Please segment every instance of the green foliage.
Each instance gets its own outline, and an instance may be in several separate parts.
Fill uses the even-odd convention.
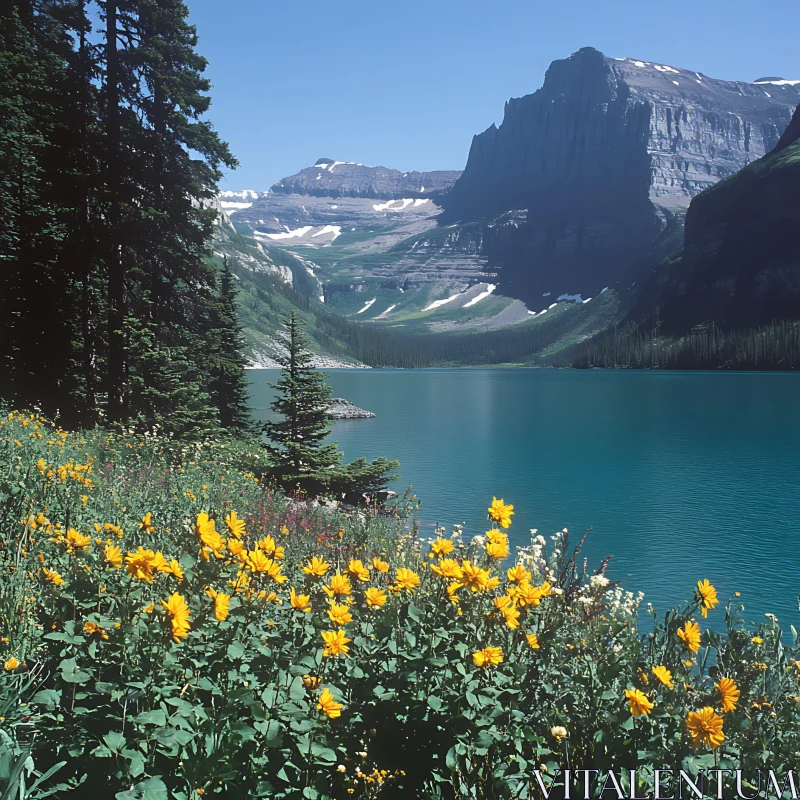
[[[640,613],[640,600],[607,580],[604,566],[589,574],[564,530],[547,541],[539,535],[507,561],[508,539],[495,522],[488,534],[466,542],[460,529],[436,531],[437,542],[424,542],[400,521],[363,513],[350,516],[298,503],[268,490],[235,467],[249,448],[232,439],[174,445],[167,439],[103,433],[70,436],[33,415],[12,414],[0,424],[0,664],[20,663],[0,669],[0,781],[33,759],[26,786],[43,776],[32,796],[190,799],[203,794],[233,798],[505,798],[534,796],[565,768],[607,770],[652,781],[652,769],[741,768],[746,777],[764,766],[784,773],[800,759],[800,664],[797,642],[787,645],[774,617],[749,630],[734,599],[724,608],[707,594],[716,631],[698,629],[696,646],[677,635],[691,619],[703,624],[700,588],[688,604],[661,615]],[[686,725],[691,713],[707,707],[722,721],[722,745],[693,744]],[[718,686],[721,677],[732,678],[741,694],[725,712]],[[325,654],[325,635],[343,630],[347,652]],[[637,689],[653,707],[634,717],[625,693]],[[188,610],[185,630],[172,618],[178,594]],[[140,545],[152,571],[133,566]],[[658,665],[671,670],[665,683],[652,670]]]
[[[713,322],[697,326],[682,336],[669,336],[660,334],[658,320],[650,319],[636,323],[629,322],[557,354],[550,362],[556,366],[590,368],[731,369],[770,370],[794,370],[800,368],[800,322],[783,320],[759,327],[727,329]]]
[[[225,258],[219,277],[219,301],[216,308],[216,323],[211,330],[213,346],[211,368],[212,378],[211,389],[213,406],[219,410],[221,426],[231,432],[242,434],[252,431],[253,425],[250,415],[247,381],[245,373],[244,342],[237,315],[235,279]]]

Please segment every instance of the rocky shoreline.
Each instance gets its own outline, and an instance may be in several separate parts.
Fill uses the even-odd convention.
[[[311,365],[317,369],[337,369],[341,368],[352,369],[372,369],[368,365],[355,361],[349,361],[339,360],[326,356],[312,354]],[[271,354],[264,352],[253,352],[250,360],[244,369],[279,369],[281,366],[275,358]]]
[[[375,418],[375,414],[360,408],[347,400],[342,398],[333,398],[330,403],[329,410],[329,416],[333,419],[360,419]]]

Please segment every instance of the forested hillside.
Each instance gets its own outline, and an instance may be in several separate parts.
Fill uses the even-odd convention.
[[[181,0],[26,0],[1,5],[0,22],[0,365],[4,398],[19,406],[35,406],[71,425],[91,425],[97,422],[163,424],[179,432],[242,425],[243,377],[231,277],[216,273],[206,258],[216,213],[212,205],[222,169],[236,162],[205,116],[210,104],[204,59],[196,52],[197,37]]]

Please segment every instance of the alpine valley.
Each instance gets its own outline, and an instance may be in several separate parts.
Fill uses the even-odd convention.
[[[322,158],[265,190],[222,191],[215,255],[228,260],[240,282],[240,304],[253,365],[268,366],[282,345],[277,332],[282,312],[291,306],[303,313],[321,365],[416,366],[507,363],[562,366],[797,367],[800,351],[800,80],[764,76],[750,83],[721,80],[681,67],[630,58],[609,58],[593,48],[552,63],[539,90],[506,103],[503,121],[474,136],[464,171],[411,172]]]

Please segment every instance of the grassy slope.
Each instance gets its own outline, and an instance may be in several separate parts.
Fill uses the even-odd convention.
[[[490,296],[471,308],[442,306],[434,312],[423,312],[428,303],[445,296],[439,286],[404,292],[375,279],[363,281],[367,291],[329,293],[325,305],[319,302],[319,284],[300,259],[306,259],[316,264],[333,258],[332,247],[306,251],[297,248],[297,257],[283,248],[256,244],[251,238],[226,228],[215,244],[216,259],[221,263],[221,256],[226,254],[239,281],[240,318],[251,353],[271,355],[274,351],[271,343],[277,340],[283,319],[292,311],[299,315],[305,325],[313,352],[344,362],[356,362],[354,350],[337,324],[331,324],[340,314],[364,325],[365,336],[373,329],[413,336],[434,337],[444,343],[455,338],[467,344],[468,353],[474,336],[475,351],[484,350],[472,363],[487,365],[484,332],[471,329],[467,325],[485,325],[511,302],[508,297]],[[545,364],[547,357],[594,334],[617,320],[620,303],[612,289],[585,305],[562,303],[545,314],[500,329],[512,336],[531,337],[546,343],[546,349],[532,356],[521,357],[514,364]],[[430,323],[454,323],[460,328],[444,333],[431,333]],[[287,285],[276,272],[279,267],[287,268],[292,274],[292,285]],[[352,261],[362,263],[369,258],[386,258],[393,253],[357,255]],[[458,361],[441,361],[442,365],[470,365],[469,357],[460,356]],[[373,297],[375,301],[361,316],[357,313]],[[394,305],[389,317],[379,320],[375,318]],[[491,363],[508,363],[500,356]],[[405,241],[396,249],[407,250]]]

